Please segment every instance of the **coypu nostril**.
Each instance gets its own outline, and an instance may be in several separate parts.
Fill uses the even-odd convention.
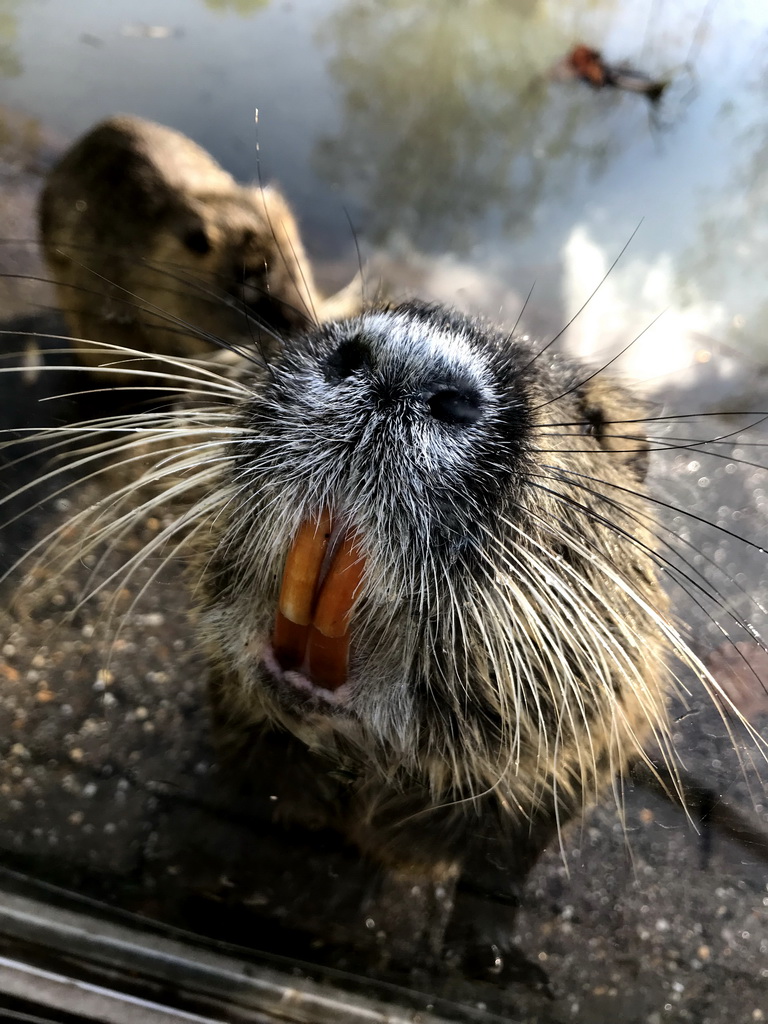
[[[432,395],[427,402],[430,412],[434,418],[446,424],[459,426],[470,425],[478,422],[482,415],[482,402],[480,397],[475,391],[446,388]]]
[[[346,379],[359,370],[371,366],[371,354],[368,346],[360,337],[344,340],[326,359],[326,375],[331,380],[342,380]]]

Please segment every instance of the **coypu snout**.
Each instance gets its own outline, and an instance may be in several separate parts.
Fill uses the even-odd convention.
[[[326,359],[326,376],[331,381],[343,382],[357,375],[367,380],[372,403],[379,412],[389,409],[396,414],[399,406],[405,407],[410,404],[415,410],[419,407],[437,420],[452,426],[464,426],[476,423],[482,418],[485,405],[483,396],[478,389],[476,378],[469,366],[446,368],[435,358],[433,366],[420,353],[419,362],[424,362],[422,388],[417,392],[408,378],[406,359],[419,351],[411,346],[412,339],[408,335],[401,365],[392,372],[392,366],[387,373],[387,363],[392,361],[391,341],[383,361],[383,372],[378,373],[376,346],[359,334],[342,341]]]
[[[273,675],[283,675],[291,684],[322,697],[338,692],[347,680],[350,638],[350,621],[366,581],[367,540],[388,531],[399,544],[410,533],[416,533],[423,549],[451,548],[453,559],[468,540],[469,522],[461,516],[459,500],[473,492],[477,442],[500,407],[500,383],[470,338],[436,332],[434,320],[420,321],[419,314],[428,315],[427,307],[410,306],[408,316],[386,313],[338,324],[320,342],[306,368],[305,393],[323,393],[325,410],[338,427],[334,437],[347,439],[342,447],[327,438],[336,459],[324,482],[330,504],[302,521],[287,553],[268,664]],[[442,482],[454,476],[454,517],[449,516],[448,495],[438,501]],[[401,502],[416,479],[420,493],[411,494],[409,507]],[[390,488],[396,472],[400,475],[396,495]],[[286,361],[293,371],[298,360],[293,352]],[[295,437],[290,448],[298,453],[300,442]],[[447,514],[434,515],[442,503]],[[307,462],[311,456],[305,440],[304,447]],[[331,419],[320,417],[327,428]]]

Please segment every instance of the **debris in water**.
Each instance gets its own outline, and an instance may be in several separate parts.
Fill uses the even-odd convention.
[[[555,77],[562,79],[579,79],[595,89],[600,89],[609,87],[645,95],[651,103],[657,104],[670,81],[654,79],[624,63],[612,65],[605,61],[600,51],[583,44],[578,44],[570,52],[554,69]]]

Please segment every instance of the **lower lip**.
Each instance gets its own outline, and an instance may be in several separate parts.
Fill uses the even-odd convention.
[[[334,706],[342,706],[347,703],[352,689],[351,684],[347,682],[333,691],[317,686],[302,673],[294,670],[285,670],[280,666],[271,644],[267,644],[263,651],[261,661],[271,678],[283,689],[290,688],[293,692],[322,703]]]

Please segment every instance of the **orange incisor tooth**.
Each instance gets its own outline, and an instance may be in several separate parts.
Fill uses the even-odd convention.
[[[334,556],[318,597],[312,621],[312,626],[327,638],[339,638],[346,634],[355,601],[363,579],[365,561],[360,551],[355,534],[345,536]]]
[[[307,650],[310,676],[315,684],[329,690],[335,690],[346,682],[350,640],[348,628],[355,601],[362,582],[365,564],[354,535],[346,535],[336,552],[319,594],[308,637]]]
[[[308,653],[309,675],[315,685],[333,692],[346,682],[347,674],[350,638],[348,633],[336,638],[329,638],[311,625],[308,631],[307,649]]]
[[[303,660],[309,632],[309,626],[294,623],[278,610],[275,619],[272,641],[273,648],[278,662],[284,670],[299,668]]]
[[[289,621],[301,626],[308,626],[312,620],[312,607],[317,583],[331,533],[331,522],[329,510],[323,510],[318,522],[306,521],[302,524],[287,556],[279,601],[279,612]]]

